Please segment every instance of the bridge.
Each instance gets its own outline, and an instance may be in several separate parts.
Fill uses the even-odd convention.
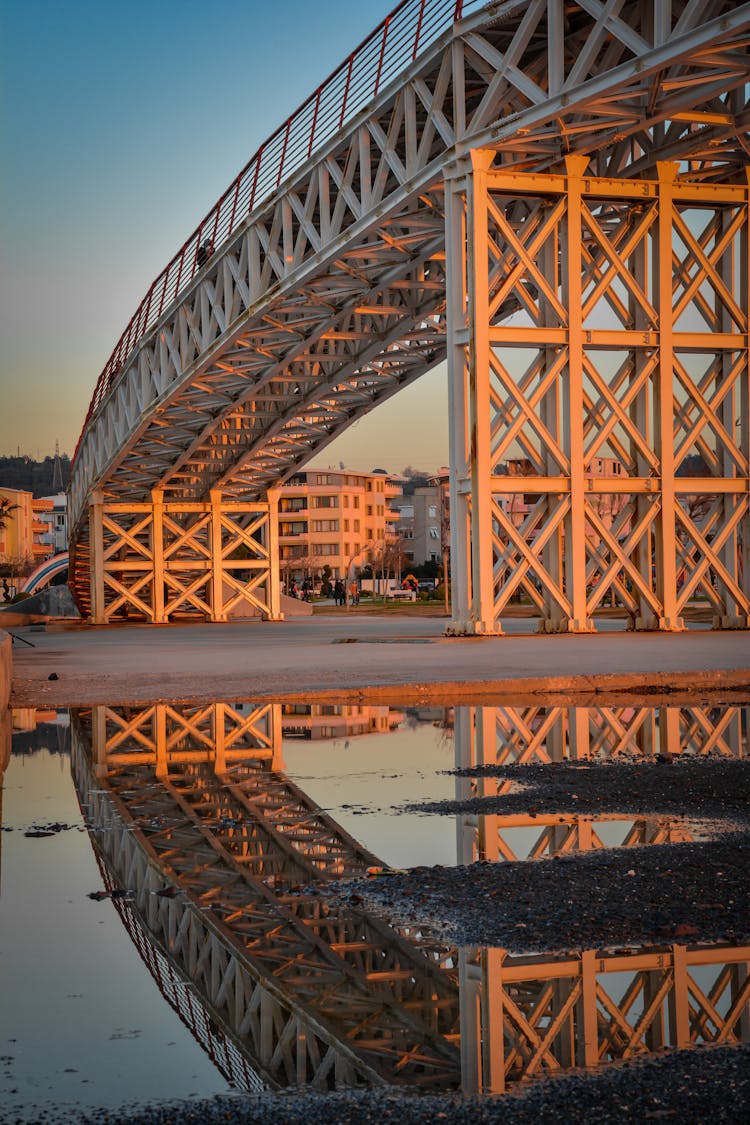
[[[522,955],[490,948],[449,948],[424,927],[390,926],[362,906],[319,894],[327,880],[360,875],[376,860],[283,772],[281,707],[276,704],[155,704],[140,707],[98,706],[72,713],[72,764],[75,783],[107,889],[135,944],[163,993],[224,1073],[241,1089],[309,1084],[319,1088],[389,1085],[496,1092],[540,1076],[686,1046],[744,1042],[750,1033],[750,950],[746,945],[670,943],[636,948]],[[469,766],[509,761],[563,761],[590,756],[602,761],[627,753],[746,755],[746,707],[635,707],[454,709],[456,765]],[[480,816],[478,825],[458,817],[458,860],[532,858],[600,847],[596,823],[613,818],[607,813],[599,817]],[[689,822],[631,817],[625,846],[689,839]],[[524,855],[510,853],[508,831],[522,826],[539,837]],[[524,734],[533,726],[539,734],[533,749]],[[461,796],[467,780],[459,775],[456,795]],[[511,725],[521,736],[511,747]],[[585,749],[582,731],[593,735]]]
[[[449,391],[452,632],[499,634],[511,598],[526,597],[542,631],[590,632],[603,605],[618,610],[637,629],[681,630],[689,601],[706,602],[716,628],[747,627],[750,617],[750,423],[748,401],[748,126],[750,5],[727,0],[404,0],[259,149],[148,290],[97,381],[71,470],[70,583],[83,616],[104,623],[121,613],[157,624],[189,612],[217,622],[242,605],[274,620],[280,617],[277,523],[278,487],[356,420],[445,359]],[[524,500],[520,519],[500,499],[509,494]]]

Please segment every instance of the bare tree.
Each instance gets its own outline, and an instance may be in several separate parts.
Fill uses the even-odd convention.
[[[405,554],[403,542],[400,536],[395,535],[381,541],[371,553],[373,572],[379,572],[383,583],[383,600],[386,600],[386,591],[387,579],[392,577],[398,581],[405,561]]]

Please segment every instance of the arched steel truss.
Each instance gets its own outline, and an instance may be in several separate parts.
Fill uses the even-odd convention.
[[[556,169],[570,153],[586,157],[590,175],[633,180],[653,177],[658,160],[677,161],[680,180],[711,193],[713,184],[739,182],[748,161],[748,37],[750,5],[721,0],[658,0],[605,4],[597,0],[508,0],[465,14],[462,5],[418,0],[400,8],[401,54],[390,55],[388,20],[367,43],[366,67],[355,54],[321,98],[311,100],[270,145],[275,176],[259,154],[167,270],[136,314],[99,382],[75,458],[71,488],[72,586],[83,612],[92,612],[92,572],[103,549],[90,532],[91,503],[148,504],[153,497],[210,504],[211,494],[256,503],[359,417],[444,358],[455,309],[446,315],[444,175],[475,148],[492,147],[496,167],[509,174]],[[587,628],[584,581],[577,573],[573,602],[558,582],[541,593],[552,602],[540,615],[556,627]],[[465,565],[460,563],[457,626],[497,631],[497,621],[484,603],[478,616],[465,612],[470,587]],[[640,622],[678,628],[678,607],[638,590]],[[319,148],[317,108],[338,91],[339,126]],[[107,620],[107,604],[123,595],[93,573],[100,603],[94,619]],[[719,625],[744,615],[723,598],[715,613]],[[518,293],[511,294],[495,315],[500,323],[518,309]],[[198,236],[218,236],[205,265],[198,253]],[[352,76],[360,82],[356,114],[346,119]],[[481,499],[485,506],[491,489],[483,480]],[[154,597],[147,619],[159,619]],[[389,59],[388,84],[380,62]],[[362,105],[367,80],[372,96]]]

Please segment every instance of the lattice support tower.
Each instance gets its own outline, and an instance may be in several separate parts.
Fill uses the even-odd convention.
[[[282,620],[278,540],[278,494],[270,489],[264,501],[248,503],[232,500],[213,490],[204,501],[166,501],[161,490],[152,490],[149,501],[139,502],[106,500],[101,492],[94,493],[89,510],[89,551],[75,563],[90,570],[90,621],[95,624],[107,624],[114,620],[134,618],[158,625],[188,614],[213,622],[226,621],[229,615],[258,616],[274,621]]]
[[[628,180],[588,176],[588,156],[569,156],[560,175],[519,173],[494,167],[494,150],[475,150],[446,175],[446,231],[454,633],[498,634],[504,612],[514,598],[523,597],[536,607],[542,631],[593,631],[595,616],[616,607],[636,629],[681,630],[687,603],[699,597],[711,607],[714,627],[746,627],[750,621],[750,422],[748,408],[748,186],[680,182],[676,163],[659,162],[657,180]]]

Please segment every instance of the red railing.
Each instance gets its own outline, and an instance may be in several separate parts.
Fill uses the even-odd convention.
[[[483,5],[487,0],[403,0],[319,87],[258,149],[246,166],[152,284],[117,343],[96,384],[81,434],[108,394],[132,349],[168,306],[247,215],[310,157],[315,149],[326,143],[388,83],[454,22]]]

